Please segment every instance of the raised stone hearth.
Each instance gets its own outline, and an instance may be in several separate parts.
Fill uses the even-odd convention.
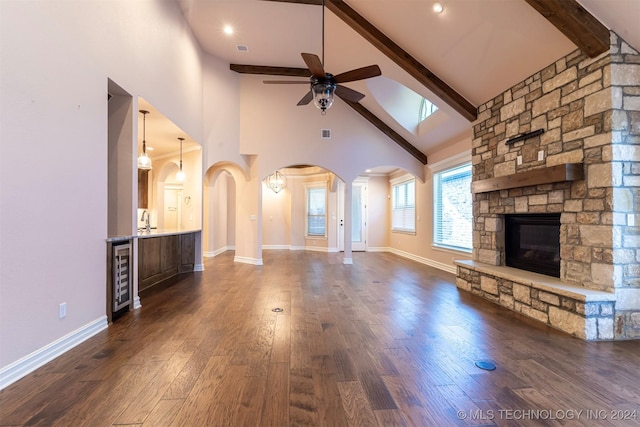
[[[613,331],[615,294],[607,292],[592,290],[568,284],[552,277],[508,267],[493,266],[472,261],[457,261],[458,275],[456,283],[458,287],[551,326],[586,340],[609,340],[614,338]]]
[[[586,340],[640,339],[640,54],[611,32],[611,50],[597,57],[589,58],[578,50],[561,59],[479,107],[477,120],[473,125],[473,204],[474,212],[473,263],[458,263],[458,287]],[[532,280],[531,273],[505,266],[505,214],[560,213],[560,278],[542,276]],[[557,169],[565,164],[567,176],[539,182],[530,181]],[[507,145],[507,140],[533,131],[544,131],[531,138]],[[569,164],[583,172],[569,176]],[[515,185],[522,178],[523,184]]]

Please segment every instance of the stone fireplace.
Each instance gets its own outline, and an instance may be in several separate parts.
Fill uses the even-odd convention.
[[[611,51],[591,59],[578,50],[561,59],[479,107],[477,120],[473,126],[473,205],[474,210],[473,261],[458,261],[457,286],[520,313],[586,340],[640,339],[640,54],[611,32]],[[512,215],[555,214],[559,216],[559,270],[557,274],[530,272],[506,260],[506,215]],[[530,133],[534,136],[509,144],[505,143],[508,139]]]

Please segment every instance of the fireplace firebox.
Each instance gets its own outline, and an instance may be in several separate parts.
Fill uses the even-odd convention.
[[[556,214],[518,214],[505,216],[505,264],[512,267],[556,277],[560,277],[560,213]]]

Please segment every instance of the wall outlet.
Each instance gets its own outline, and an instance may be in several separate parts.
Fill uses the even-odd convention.
[[[59,318],[61,319],[66,317],[67,311],[67,303],[65,302],[59,304]]]
[[[522,157],[523,156],[519,155],[517,157],[517,165],[522,165],[523,159],[522,161]]]
[[[543,150],[539,150],[541,151],[538,151],[538,161],[542,161],[544,160],[544,156],[545,154]]]

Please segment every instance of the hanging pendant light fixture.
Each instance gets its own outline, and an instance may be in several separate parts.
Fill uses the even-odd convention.
[[[180,137],[176,138],[180,141],[180,155],[179,170],[176,175],[176,180],[179,182],[184,182],[186,178],[186,176],[184,172],[183,173],[182,162],[182,150],[183,142],[186,138]]]
[[[325,72],[325,78],[315,78],[312,82],[311,88],[313,95],[314,105],[321,110],[322,115],[326,115],[326,110],[332,106],[334,101],[334,96],[336,88],[336,84],[332,80],[333,75]],[[322,5],[322,62],[321,60],[322,67],[324,67],[325,59],[324,55],[325,47],[325,0],[323,0]]]
[[[286,178],[283,174],[276,170],[273,174],[266,178],[265,183],[267,187],[271,189],[274,193],[278,193],[287,186],[287,182]]]
[[[142,154],[138,157],[137,161],[137,165],[138,169],[147,170],[152,169],[152,163],[150,158],[146,152],[146,115],[150,112],[146,110],[141,110],[139,111],[143,116],[143,139],[142,150],[143,150]]]

